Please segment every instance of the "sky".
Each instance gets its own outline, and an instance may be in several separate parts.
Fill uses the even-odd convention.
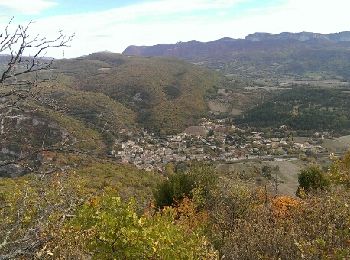
[[[129,45],[152,45],[162,43],[173,43],[192,40],[209,41],[225,37],[242,38],[251,33],[258,32],[267,32],[271,33],[311,31],[321,33],[330,33],[344,31],[350,31],[350,20],[348,12],[350,8],[350,0],[0,0],[0,33],[10,19],[14,17],[13,24],[25,24],[31,21],[35,22],[29,27],[32,34],[54,38],[61,29],[66,35],[76,34],[69,48],[52,50],[45,55],[60,58],[68,58],[81,56],[100,51],[108,51],[120,53]]]

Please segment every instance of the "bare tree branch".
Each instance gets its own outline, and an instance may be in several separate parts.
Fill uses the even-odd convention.
[[[12,18],[1,35],[0,36],[0,54],[2,53],[9,52],[10,57],[5,70],[1,74],[0,79],[0,83],[5,83],[6,80],[22,75],[48,69],[52,65],[53,59],[48,59],[44,57],[47,50],[54,48],[68,47],[74,36],[75,35],[64,35],[62,31],[59,31],[57,37],[53,39],[48,39],[39,35],[32,37],[30,36],[29,31],[32,22],[29,22],[26,26],[18,25],[14,31],[10,32],[9,27],[12,22]],[[34,51],[34,55],[26,57],[24,57],[24,52],[30,50]]]

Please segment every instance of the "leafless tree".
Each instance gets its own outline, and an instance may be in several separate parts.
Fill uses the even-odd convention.
[[[9,84],[16,87],[20,86],[23,84],[27,85],[28,81],[22,82],[16,81],[16,77],[48,69],[52,65],[53,59],[44,57],[49,49],[56,48],[68,47],[68,45],[73,39],[74,35],[67,36],[62,33],[62,31],[59,31],[57,37],[53,39],[49,39],[38,35],[31,36],[29,29],[33,22],[29,22],[26,26],[19,25],[11,30],[10,27],[12,23],[12,18],[0,35],[0,54],[9,54],[9,60],[5,68],[2,72],[0,79],[0,84]],[[30,53],[32,50],[35,54],[26,57],[24,56],[25,52]],[[17,93],[16,89],[12,89],[9,94]]]
[[[46,57],[49,50],[59,48],[69,47],[74,35],[66,35],[60,30],[56,36],[51,39],[39,34],[33,34],[31,31],[33,22],[23,25],[13,25],[13,17],[0,33],[0,146],[6,140],[7,134],[4,126],[7,119],[14,119],[16,112],[23,110],[23,102],[30,98],[34,99],[38,98],[33,90],[37,85],[49,80],[42,76],[43,72],[48,70],[53,63],[55,59]],[[12,160],[0,162],[0,166],[11,164]]]

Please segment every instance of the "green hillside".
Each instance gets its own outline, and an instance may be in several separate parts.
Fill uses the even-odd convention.
[[[207,91],[218,85],[220,77],[215,73],[178,60],[165,58],[146,58],[130,57],[108,53],[97,53],[82,58],[58,61],[54,71],[65,75],[64,80],[69,88],[79,91],[102,94],[123,105],[124,112],[132,110],[136,115],[136,121],[139,125],[150,129],[155,132],[170,133],[181,131],[187,126],[193,123],[207,111],[207,105],[204,98]],[[85,100],[85,104],[91,103]]]

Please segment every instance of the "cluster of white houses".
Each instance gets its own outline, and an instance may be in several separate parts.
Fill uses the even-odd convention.
[[[297,156],[301,154],[313,153],[315,154],[325,152],[325,150],[322,146],[315,144],[294,142],[293,138],[284,137],[282,138],[265,138],[263,133],[259,132],[248,132],[231,125],[225,125],[219,120],[213,121],[207,120],[203,120],[199,126],[190,127],[183,132],[177,135],[171,135],[163,137],[158,137],[145,131],[136,137],[131,137],[126,141],[120,143],[114,154],[121,162],[133,164],[140,169],[162,171],[165,165],[170,162],[180,162],[196,160],[199,161],[209,161],[232,162],[240,160],[255,159],[260,158],[264,159],[288,156]]]

